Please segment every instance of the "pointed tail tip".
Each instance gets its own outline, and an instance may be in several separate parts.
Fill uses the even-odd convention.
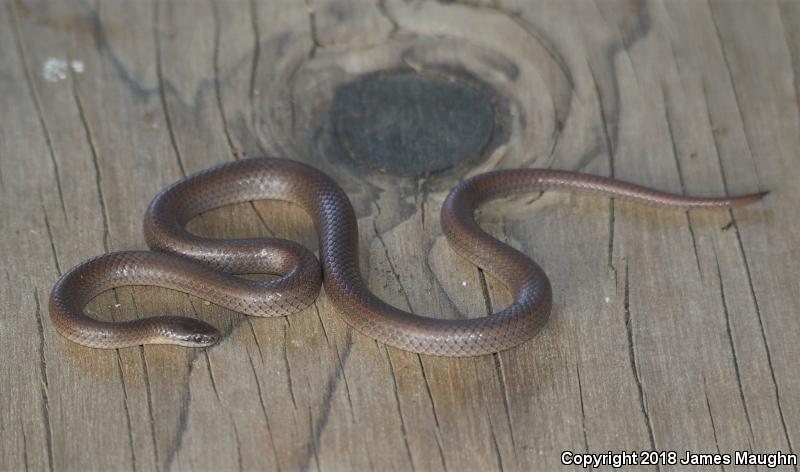
[[[752,202],[756,202],[761,200],[769,194],[771,192],[768,190],[764,191],[763,191],[752,194]]]
[[[754,193],[740,196],[735,198],[731,201],[732,206],[742,206],[751,204],[760,201],[770,193],[770,191],[762,191],[760,192]]]

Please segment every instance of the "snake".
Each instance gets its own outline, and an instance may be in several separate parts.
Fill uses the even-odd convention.
[[[87,303],[104,291],[123,286],[158,286],[187,293],[242,314],[263,317],[292,315],[315,303],[323,285],[325,296],[348,325],[378,342],[407,351],[434,356],[476,356],[503,351],[533,338],[545,325],[552,309],[552,285],[542,268],[528,256],[486,233],[475,220],[476,207],[488,200],[516,193],[555,190],[592,193],[653,205],[684,209],[727,209],[759,201],[767,192],[725,197],[693,197],[663,192],[611,178],[569,171],[530,168],[497,170],[466,178],[447,195],[441,209],[441,229],[453,251],[495,278],[514,295],[511,304],[485,317],[445,319],[404,312],[375,296],[360,272],[357,215],[345,192],[331,177],[307,164],[283,158],[255,157],[222,164],[185,177],[160,192],[149,205],[144,220],[144,236],[150,251],[113,252],[89,259],[63,274],[54,286],[49,302],[49,313],[56,331],[72,342],[95,348],[119,348],[149,344],[171,344],[190,347],[208,347],[220,341],[220,331],[195,317],[155,316],[124,321],[101,321],[86,314]],[[319,238],[318,257],[299,243],[281,239],[212,239],[193,234],[186,229],[187,222],[206,211],[231,204],[258,200],[284,200],[298,205],[310,215]],[[260,273],[276,275],[272,280],[252,280],[238,275]]]

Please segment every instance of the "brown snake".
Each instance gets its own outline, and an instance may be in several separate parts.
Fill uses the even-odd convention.
[[[195,318],[160,316],[125,322],[102,322],[84,315],[85,304],[102,292],[118,286],[153,285],[183,291],[244,314],[258,316],[284,316],[300,311],[315,301],[322,280],[328,297],[347,323],[370,338],[408,351],[441,356],[472,356],[502,351],[534,337],[549,317],[552,297],[550,283],[542,269],[528,257],[483,232],[472,217],[476,207],[487,199],[506,194],[551,189],[594,192],[649,204],[682,208],[721,209],[751,203],[761,199],[767,192],[724,198],[696,198],[670,194],[607,178],[565,171],[530,169],[492,171],[464,181],[449,194],[441,210],[442,231],[455,251],[502,282],[515,296],[510,306],[489,316],[472,319],[435,319],[408,313],[388,305],[372,294],[360,273],[358,259],[358,231],[355,213],[345,193],[330,177],[307,165],[286,159],[251,158],[203,170],[168,187],[153,200],[145,216],[144,229],[147,245],[156,252],[118,252],[95,257],[66,272],[52,290],[49,315],[59,333],[77,343],[96,348],[115,348],[145,344],[175,344],[194,347],[211,346],[221,337],[218,330]],[[318,234],[322,272],[314,255],[297,243],[278,239],[216,240],[192,235],[183,228],[190,219],[205,211],[228,204],[263,199],[284,200],[298,204],[310,214]],[[251,281],[231,275],[247,273],[269,273],[283,276],[273,281]]]

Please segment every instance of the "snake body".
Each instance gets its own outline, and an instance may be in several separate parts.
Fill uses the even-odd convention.
[[[50,316],[58,332],[74,342],[97,348],[114,348],[145,344],[175,344],[198,347],[214,344],[221,336],[215,328],[195,318],[160,316],[125,322],[96,321],[83,312],[87,303],[104,290],[125,285],[155,285],[189,293],[244,314],[258,316],[285,316],[304,309],[317,298],[321,281],[336,311],[355,329],[383,343],[413,352],[443,356],[473,356],[506,350],[533,337],[547,321],[551,310],[552,294],[549,279],[536,262],[484,232],[472,217],[476,207],[486,200],[505,194],[556,189],[598,193],[654,205],[682,208],[722,209],[758,201],[767,192],[722,198],[695,198],[660,192],[626,182],[573,172],[538,169],[500,170],[479,175],[463,181],[447,196],[441,211],[442,231],[455,251],[502,282],[515,296],[509,307],[485,317],[470,319],[436,319],[405,312],[383,302],[370,291],[360,272],[358,258],[358,231],[355,211],[343,190],[329,176],[307,165],[286,159],[250,158],[209,168],[177,182],[157,195],[147,210],[144,223],[145,238],[152,251],[132,251],[107,254],[88,260],[64,274],[56,284],[50,298]],[[207,210],[233,203],[265,199],[285,200],[297,204],[310,214],[318,235],[320,264],[308,250],[293,242],[275,239],[215,240],[192,235],[183,228],[190,219]],[[231,274],[270,273],[282,276],[274,281],[249,281]]]

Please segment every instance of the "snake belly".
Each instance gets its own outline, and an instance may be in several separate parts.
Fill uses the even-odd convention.
[[[126,322],[95,321],[84,313],[85,305],[100,292],[123,285],[155,285],[190,293],[238,312],[256,316],[285,316],[302,310],[316,299],[321,279],[326,293],[339,315],[353,328],[382,343],[412,352],[441,356],[474,356],[502,351],[532,338],[545,324],[551,311],[552,297],[551,285],[544,271],[532,259],[485,233],[474,220],[474,209],[486,200],[507,194],[554,189],[597,193],[653,205],[690,209],[723,209],[755,202],[767,192],[724,198],[695,198],[661,192],[617,180],[573,172],[544,169],[522,169],[494,171],[465,180],[448,195],[441,210],[442,230],[453,250],[500,281],[513,293],[513,302],[504,309],[484,317],[467,319],[440,319],[409,313],[383,302],[370,291],[360,271],[358,257],[358,230],[355,212],[344,191],[327,175],[308,165],[291,160],[272,158],[250,158],[209,168],[174,183],[154,198],[144,219],[145,240],[152,251],[111,253],[86,261],[65,274],[54,287],[50,301],[50,315],[58,332],[74,342],[93,347],[112,348],[144,344],[175,344],[197,347],[211,345],[220,338],[218,330],[195,318],[157,316]],[[311,217],[319,238],[319,263],[307,249],[290,241],[270,239],[232,240],[207,239],[187,232],[185,225],[201,212],[229,204],[263,199],[284,200],[300,205]],[[282,277],[268,282],[244,280],[231,274],[260,272],[277,274]]]

